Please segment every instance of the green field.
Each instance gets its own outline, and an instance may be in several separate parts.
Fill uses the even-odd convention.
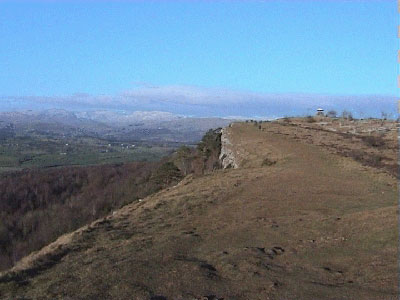
[[[89,137],[74,137],[68,138],[34,136],[19,136],[0,141],[0,172],[14,171],[36,167],[42,168],[73,165],[90,165],[112,163],[119,163],[133,161],[155,161],[173,152],[176,146],[165,144],[161,145],[136,142],[122,142],[110,141]]]

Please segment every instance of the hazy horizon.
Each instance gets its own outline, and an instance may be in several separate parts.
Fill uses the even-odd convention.
[[[183,116],[200,117],[273,118],[287,116],[301,116],[314,114],[316,109],[321,107],[326,110],[335,110],[339,114],[344,110],[351,111],[355,117],[380,117],[383,113],[394,116],[396,111],[396,97],[381,95],[348,95],[298,94],[267,94],[224,89],[214,89],[191,86],[144,86],[114,95],[102,95],[98,96],[85,94],[80,94],[69,96],[62,96],[42,97],[38,96],[26,97],[0,97],[0,112],[32,110],[37,111],[51,109],[62,109],[70,111],[84,111],[103,110],[132,112],[139,111],[161,111]]]

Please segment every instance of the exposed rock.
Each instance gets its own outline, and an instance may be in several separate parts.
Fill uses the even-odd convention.
[[[229,135],[227,131],[227,128],[223,128],[221,131],[221,150],[219,159],[220,159],[222,166],[224,169],[231,168],[235,168],[235,169],[239,167],[238,163],[235,157],[234,151],[233,150],[233,146],[230,140],[229,139]]]

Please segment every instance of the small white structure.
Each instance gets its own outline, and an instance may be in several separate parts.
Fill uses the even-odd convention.
[[[317,111],[316,115],[319,116],[324,116],[324,109],[320,108],[318,108]]]

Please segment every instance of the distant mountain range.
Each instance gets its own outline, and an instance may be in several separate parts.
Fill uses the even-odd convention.
[[[285,93],[277,94],[241,91],[219,88],[208,88],[192,86],[152,86],[132,89],[116,95],[94,95],[78,94],[67,96],[13,96],[0,96],[0,111],[18,111],[31,109],[38,110],[58,109],[56,114],[61,109],[83,112],[75,115],[79,117],[111,123],[121,123],[124,119],[128,122],[144,119],[164,120],[169,118],[174,119],[179,116],[211,117],[232,118],[231,116],[256,119],[277,118],[287,116],[303,116],[315,113],[316,109],[320,107],[326,110],[335,110],[340,114],[343,110],[350,111],[356,118],[380,117],[383,113],[396,119],[397,99],[394,95],[339,95],[300,93]],[[113,122],[115,118],[119,122]]]
[[[34,121],[52,121],[77,124],[77,122],[88,121],[99,121],[103,123],[118,125],[132,122],[145,121],[167,121],[180,118],[179,116],[168,112],[152,111],[119,112],[102,110],[96,111],[81,111],[77,112],[60,109],[47,109],[49,110],[36,111],[30,110],[6,112],[0,112],[0,120],[8,122],[24,123],[29,120]]]
[[[63,135],[91,135],[103,138],[121,140],[136,140],[162,142],[166,141],[171,142],[195,142],[199,141],[205,132],[212,128],[224,127],[233,121],[232,119],[216,118],[193,118],[181,116],[167,112],[157,111],[136,111],[134,112],[98,110],[100,111],[81,111],[77,112],[60,109],[48,109],[50,110],[36,111],[31,110],[8,112],[0,112],[0,128],[10,128],[10,123],[17,134],[28,134],[35,133],[40,134]]]
[[[167,112],[157,111],[145,111],[123,112],[118,113],[111,111],[106,111],[92,111],[73,113],[77,118],[90,120],[102,122],[109,124],[117,125],[124,125],[133,123],[138,122],[162,122],[180,119],[183,117]]]

